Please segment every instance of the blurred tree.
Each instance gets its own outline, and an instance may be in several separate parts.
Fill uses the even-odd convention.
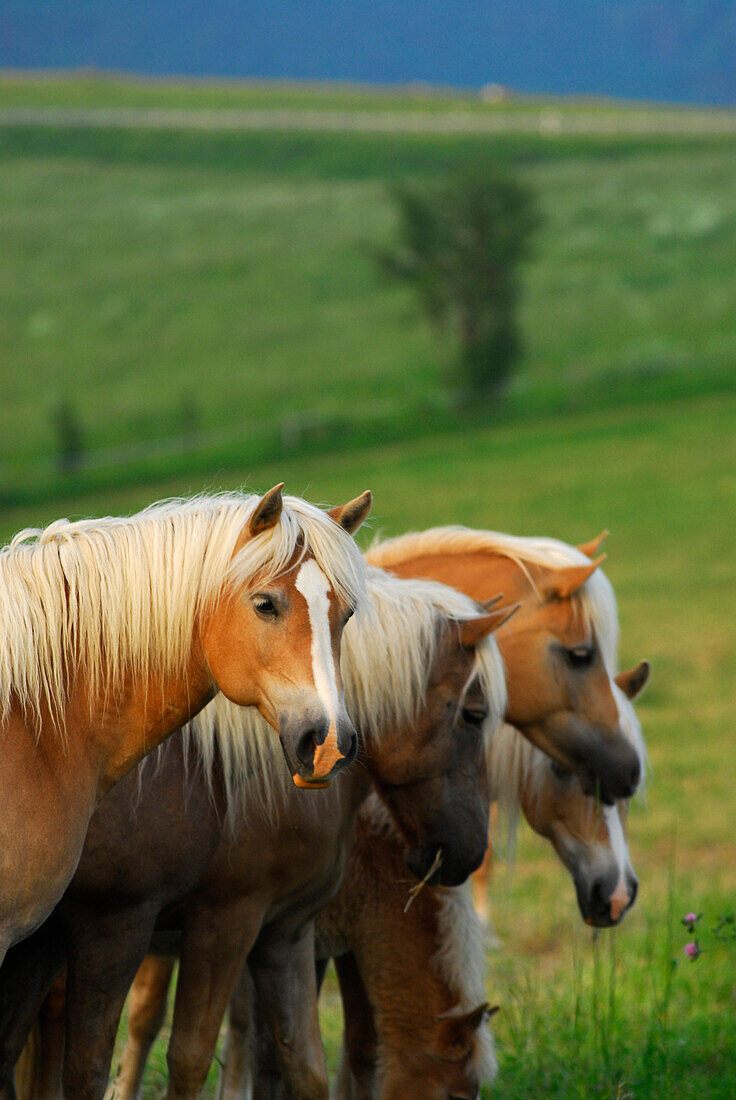
[[[72,403],[67,400],[62,400],[52,412],[52,421],[56,430],[58,447],[57,458],[59,471],[64,474],[73,473],[81,467],[84,457],[83,434],[77,411]]]
[[[395,275],[414,283],[433,323],[451,331],[459,342],[460,378],[467,399],[489,398],[506,382],[521,351],[515,308],[519,297],[518,262],[527,254],[530,236],[538,222],[530,191],[510,175],[468,175],[431,184],[401,185],[392,189],[400,214],[399,240],[396,246],[379,254],[384,266]]]

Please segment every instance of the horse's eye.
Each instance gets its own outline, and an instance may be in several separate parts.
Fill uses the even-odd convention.
[[[256,596],[253,600],[253,606],[257,613],[263,617],[268,618],[276,618],[278,615],[278,610],[273,600],[266,596]]]
[[[557,761],[552,760],[550,764],[550,768],[553,774],[560,780],[564,782],[567,782],[572,779],[572,773]]]
[[[595,654],[595,650],[594,646],[580,645],[564,651],[568,661],[573,668],[578,669],[582,669],[590,667],[594,660]]]
[[[355,608],[349,607],[346,612],[344,618],[344,622],[346,623],[353,617],[355,613]]]
[[[468,725],[476,727],[481,727],[488,715],[486,710],[467,707],[463,707],[461,711],[462,720]]]

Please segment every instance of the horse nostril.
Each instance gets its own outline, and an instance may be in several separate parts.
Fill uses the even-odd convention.
[[[320,733],[314,726],[301,734],[296,745],[296,755],[299,761],[306,767],[312,767],[315,749],[320,742],[318,738]]]
[[[604,891],[601,881],[595,881],[590,894],[590,905],[592,914],[599,919],[607,919],[609,916],[609,904],[607,900],[604,896]]]
[[[641,769],[640,764],[637,760],[631,769],[630,778],[631,788],[635,791],[638,786],[641,778]]]
[[[345,763],[348,764],[354,760],[357,754],[358,744],[357,734],[353,731],[350,736],[350,743],[347,751],[345,754]]]
[[[632,907],[636,899],[638,891],[638,879],[634,878],[628,881],[629,899],[628,908]]]

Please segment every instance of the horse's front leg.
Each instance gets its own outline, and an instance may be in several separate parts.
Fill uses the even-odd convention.
[[[148,905],[104,914],[78,905],[64,913],[68,931],[67,1009],[66,1045],[63,1077],[64,1095],[75,1100],[101,1100],[106,1090],[117,1029],[127,993],[138,969],[149,948],[156,916],[156,906]]]
[[[30,936],[7,952],[0,973],[0,1100],[12,1100],[15,1096],[14,1074],[16,1065],[36,1019],[40,1005],[63,964],[65,953],[62,930],[54,914]],[[31,1082],[35,1074],[36,1050],[27,1053],[34,1065],[26,1064],[24,1077]]]
[[[314,924],[309,920],[296,939],[280,932],[274,924],[261,936],[249,958],[249,965],[257,996],[258,1005],[275,1041],[278,1059],[287,1085],[287,1094],[295,1100],[326,1100],[329,1092],[327,1068],[319,1027],[315,962]]]
[[[378,1052],[378,1039],[373,1011],[355,956],[351,952],[335,958],[344,1016],[344,1036],[340,1064],[332,1095],[334,1100],[371,1100],[375,1092],[376,1067]]]
[[[196,899],[189,902],[185,912],[180,963],[171,1036],[167,1057],[169,1070],[168,1100],[191,1100],[199,1095],[215,1052],[219,1031],[233,988],[246,956],[259,931],[262,918],[262,908],[243,899],[227,905],[212,907]]]
[[[121,1057],[119,1070],[107,1093],[110,1100],[134,1100],[138,1096],[149,1052],[164,1022],[167,1004],[167,996],[175,962],[172,957],[151,954],[147,956],[139,968],[130,990],[128,1005],[128,1035]]]
[[[227,1031],[223,1062],[223,1069],[218,1100],[250,1100],[254,1094],[254,1052],[252,1048],[255,1025],[253,1014],[254,995],[249,967],[245,964],[242,968],[233,990],[228,1009]]]
[[[62,1076],[65,1041],[66,976],[64,972],[55,982],[42,1004],[29,1042],[24,1049],[24,1054],[29,1056],[31,1071],[24,1088],[20,1083],[22,1070],[20,1062],[16,1070],[16,1081],[20,1100],[61,1100],[63,1093]]]

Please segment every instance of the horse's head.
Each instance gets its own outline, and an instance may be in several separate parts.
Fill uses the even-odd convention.
[[[612,672],[618,628],[615,601],[610,584],[598,568],[603,558],[579,564],[551,567],[526,563],[524,570],[516,568],[505,592],[521,602],[521,611],[497,636],[506,667],[508,694],[507,720],[517,727],[532,743],[580,778],[584,793],[598,796],[609,805],[634,793],[641,778],[639,757],[624,732],[625,720],[615,688]],[[642,687],[649,673],[644,661],[637,672]]]
[[[607,927],[617,924],[634,903],[638,888],[638,880],[631,863],[625,835],[626,805],[602,806],[583,792],[577,778],[549,760],[545,765],[547,773],[535,796],[521,798],[525,816],[536,832],[550,840],[557,854],[573,879],[581,915],[586,922],[597,927]]]
[[[499,1008],[483,1003],[468,1012],[453,1011],[440,1015],[434,1023],[431,1034],[424,1036],[423,1050],[388,1051],[383,1061],[380,1096],[394,1098],[420,1095],[423,1100],[479,1100],[481,1081],[495,1076],[495,1055],[489,1065],[482,1064],[487,1058],[488,1040],[482,1036],[490,1019]],[[418,1021],[418,1030],[422,1032],[427,1029],[423,1013]]]
[[[482,762],[486,740],[501,718],[504,698],[503,671],[495,642],[487,636],[509,615],[508,609],[479,612],[470,601],[442,586],[389,579],[391,587],[407,594],[405,599],[396,601],[396,611],[404,619],[388,619],[386,636],[369,648],[382,649],[388,690],[405,693],[404,713],[373,725],[364,740],[366,765],[406,844],[406,863],[414,875],[433,884],[458,885],[481,863],[487,843],[489,789]],[[430,608],[431,640],[425,630],[423,641],[410,631],[410,609],[423,601],[425,617]],[[438,609],[447,600],[457,614],[466,617],[461,621]],[[353,691],[347,692],[353,714]],[[374,675],[383,681],[382,670],[376,669]],[[359,717],[361,734],[366,727]]]
[[[232,701],[242,706],[254,706],[278,733],[295,783],[300,786],[323,786],[336,771],[353,760],[357,747],[356,733],[345,709],[339,662],[341,634],[362,593],[365,571],[360,553],[351,536],[370,511],[370,493],[326,514],[296,498],[283,499],[278,485],[259,501],[242,531],[232,559],[228,581],[200,633],[205,660],[216,686]]]
[[[634,903],[638,888],[638,880],[631,863],[625,831],[628,806],[625,801],[603,806],[584,792],[577,777],[541,753],[536,752],[519,778],[519,798],[525,816],[535,831],[550,840],[557,854],[573,879],[581,914],[586,922],[597,927],[608,927],[619,923]],[[642,688],[643,683],[637,669],[616,676],[618,688],[631,700]],[[643,747],[636,724],[630,721],[627,728],[638,756],[643,756]]]
[[[618,630],[616,603],[610,583],[599,568],[603,557],[591,561],[584,551],[596,553],[601,539],[577,549],[552,539],[521,538],[461,528],[441,528],[403,537],[372,548],[368,559],[402,577],[424,576],[449,584],[480,602],[501,591],[508,601],[521,601],[521,610],[497,635],[506,670],[508,693],[507,718],[528,740],[579,776],[586,793],[597,794],[607,804],[632,795],[640,779],[638,758],[624,735],[612,678]]]

